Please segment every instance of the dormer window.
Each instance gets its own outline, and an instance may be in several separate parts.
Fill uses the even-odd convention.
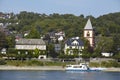
[[[90,35],[90,33],[88,31],[87,34],[88,38]]]
[[[78,41],[74,40],[72,43],[72,45],[78,46],[77,45],[79,44]]]

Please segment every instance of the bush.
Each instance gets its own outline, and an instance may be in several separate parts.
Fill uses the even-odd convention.
[[[5,65],[6,64],[5,60],[0,60],[0,65]]]
[[[115,61],[110,61],[106,62],[105,61],[101,62],[101,65],[105,67],[120,67],[120,63],[119,63]]]
[[[91,62],[89,65],[89,66],[94,67],[99,67],[100,65],[100,64],[95,62]]]
[[[44,66],[44,63],[40,61],[36,60],[32,60],[28,62],[28,65],[31,66]]]

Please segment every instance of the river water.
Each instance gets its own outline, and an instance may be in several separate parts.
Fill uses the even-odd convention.
[[[120,72],[74,72],[58,71],[0,71],[0,80],[120,80]]]

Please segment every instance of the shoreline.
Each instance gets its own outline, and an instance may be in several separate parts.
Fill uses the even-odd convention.
[[[46,71],[54,71],[52,70],[56,71],[54,70],[62,71],[66,71],[64,70],[66,69],[61,66],[7,66],[1,65],[0,68],[0,70],[33,70]],[[120,72],[120,68],[116,68],[112,67],[113,68],[107,68],[104,70],[102,71],[105,72]]]
[[[120,68],[116,68],[112,67],[113,68],[107,68],[104,70],[102,71],[107,72],[120,72]]]
[[[65,69],[61,66],[0,66],[0,70],[39,70],[43,71],[48,70],[59,70],[64,71]]]

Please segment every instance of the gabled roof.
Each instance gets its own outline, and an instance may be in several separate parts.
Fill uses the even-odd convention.
[[[90,19],[91,18],[89,18],[84,28],[85,29],[93,29],[92,26]]]
[[[45,45],[45,42],[41,39],[18,39],[20,40],[16,41],[17,46],[18,44],[21,45]]]
[[[69,46],[84,46],[84,44],[82,40],[81,39],[72,38],[68,39],[65,43],[66,44]],[[74,44],[71,44],[75,41],[79,42],[78,43],[78,45]]]

